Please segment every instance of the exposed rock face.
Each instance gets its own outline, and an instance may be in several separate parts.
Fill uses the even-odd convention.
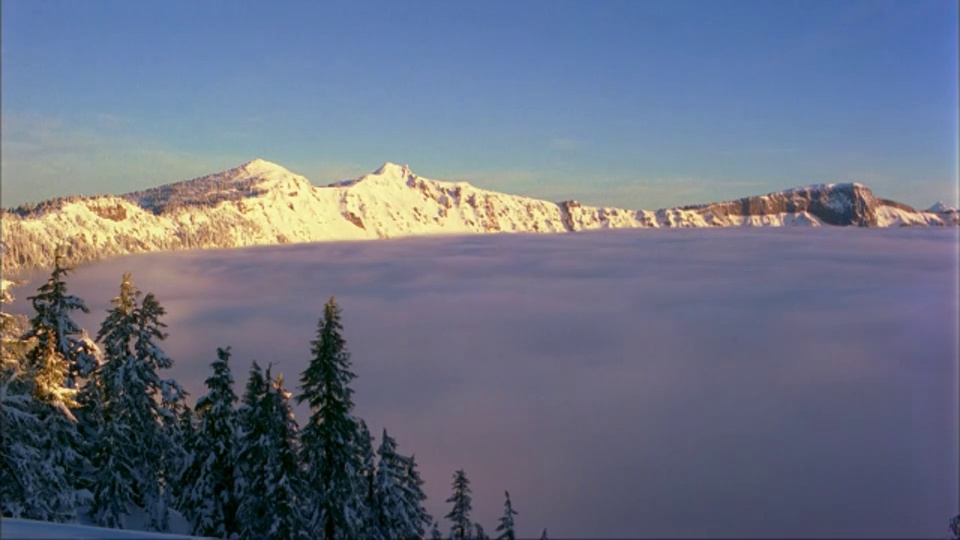
[[[572,200],[558,203],[482,190],[464,182],[443,182],[420,177],[405,166],[388,163],[373,173],[321,188],[278,165],[257,159],[231,170],[195,179],[119,196],[69,197],[44,202],[34,206],[2,211],[2,268],[6,272],[51,265],[55,246],[62,246],[69,261],[76,263],[117,255],[154,251],[228,247],[334,240],[359,240],[430,234],[479,234],[503,232],[560,232],[620,228],[855,225],[864,227],[958,225],[957,210],[940,204],[923,213],[900,203],[876,197],[861,184],[830,184],[810,186],[731,201],[652,211],[586,206]]]
[[[729,216],[753,216],[807,213],[827,225],[846,226],[877,226],[878,222],[876,209],[884,203],[875,197],[867,187],[856,183],[844,183],[840,184],[826,184],[795,188],[765,195],[748,197],[733,201],[683,207],[684,210],[695,210],[709,219],[709,215],[719,218]],[[891,203],[911,213],[916,211],[899,203]]]

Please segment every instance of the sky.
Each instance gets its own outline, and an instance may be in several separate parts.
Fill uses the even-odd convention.
[[[439,519],[447,513],[452,472],[463,467],[472,483],[474,519],[492,533],[502,510],[504,489],[511,493],[520,537],[537,538],[545,527],[553,538],[945,538],[958,506],[958,295],[956,229],[789,228],[598,231],[565,235],[499,235],[311,244],[150,254],[109,259],[81,267],[67,278],[69,291],[85,299],[91,312],[75,319],[92,334],[100,326],[126,270],[144,292],[154,292],[167,311],[164,349],[175,362],[170,372],[197,400],[219,347],[231,346],[236,391],[242,392],[252,361],[274,364],[292,391],[307,363],[324,301],[334,294],[343,310],[344,336],[352,356],[356,410],[377,438],[384,427],[397,440],[400,452],[415,453],[424,479],[428,510]],[[47,272],[39,271],[16,295],[10,312],[32,314],[27,299]],[[299,405],[294,412],[302,424],[309,412]]]
[[[479,187],[553,200],[574,198],[589,204],[649,209],[745,196],[811,183],[860,180],[883,196],[925,208],[938,200],[957,204],[958,3],[948,0],[661,1],[389,2],[165,2],[4,0],[2,7],[2,200],[4,208],[66,194],[120,193],[222,171],[257,157],[280,163],[320,185],[359,176],[388,161],[406,164],[427,178],[469,181]]]

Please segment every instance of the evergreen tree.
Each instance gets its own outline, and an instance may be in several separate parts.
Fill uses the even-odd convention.
[[[266,473],[262,468],[270,453],[268,437],[269,426],[264,404],[267,384],[260,365],[254,360],[237,415],[237,434],[236,467],[238,507],[237,522],[238,530],[243,537],[263,537],[267,527],[267,501],[263,496],[268,488]]]
[[[0,448],[0,508],[4,517],[23,518],[45,521],[67,522],[75,519],[76,494],[71,472],[64,467],[63,452],[57,446],[62,440],[66,420],[61,411],[47,403],[39,401],[31,394],[32,384],[27,375],[17,373],[5,381],[0,389],[0,401],[2,405],[2,444]]]
[[[473,535],[474,540],[490,540],[486,534],[483,528],[478,522],[474,524],[475,529],[474,536]]]
[[[65,266],[59,249],[55,256],[55,266],[50,277],[34,296],[28,297],[36,313],[30,321],[30,327],[23,339],[36,339],[36,344],[26,356],[32,373],[35,394],[38,399],[71,407],[77,406],[74,400],[77,391],[79,379],[88,376],[97,366],[97,358],[83,332],[70,316],[71,311],[90,312],[81,298],[67,294],[67,286],[64,279],[72,269]],[[71,414],[64,408],[66,414]]]
[[[238,414],[239,421],[237,458],[238,525],[241,536],[247,538],[292,538],[304,536],[300,500],[299,457],[297,452],[296,425],[289,403],[289,393],[282,387],[282,375],[272,381],[269,369],[265,378],[258,363],[254,362]]]
[[[547,529],[545,528],[544,527],[540,540],[548,540]]]
[[[505,492],[504,512],[499,521],[499,524],[496,531],[500,533],[496,540],[516,540],[515,531],[514,516],[519,514],[512,507],[509,492]]]
[[[269,452],[269,444],[267,440],[268,420],[263,403],[267,393],[267,382],[259,365],[255,360],[251,365],[246,387],[240,400],[240,406],[237,410],[237,495],[239,503],[237,512],[238,526],[242,535],[250,535],[259,530],[256,526],[256,522],[263,518],[263,513],[258,506],[262,502],[260,498],[265,488],[264,484],[265,479],[259,470]]]
[[[217,348],[218,359],[212,363],[213,373],[205,382],[208,392],[197,400],[196,409],[199,425],[190,445],[184,477],[184,492],[180,507],[192,524],[194,534],[206,536],[227,537],[236,532],[236,504],[234,460],[235,456],[234,444],[236,428],[234,406],[238,399],[233,390],[233,379],[229,364],[230,349]]]
[[[363,419],[357,418],[358,430],[357,437],[357,449],[361,465],[360,474],[362,484],[364,489],[364,505],[366,512],[363,527],[363,537],[373,540],[381,536],[376,508],[375,481],[376,468],[374,463],[373,440],[366,423]]]
[[[122,365],[130,360],[135,324],[135,314],[141,292],[133,285],[131,274],[125,273],[122,278],[119,295],[112,300],[113,308],[109,310],[96,336],[96,340],[103,345],[103,355],[105,362],[110,360],[119,361],[111,366],[101,366],[93,375],[93,384],[84,385],[79,391],[78,400],[80,407],[78,412],[80,433],[87,439],[92,440],[103,424],[103,405],[107,398],[104,394],[107,384],[116,382],[110,373],[116,373]],[[110,388],[116,393],[120,388]]]
[[[114,448],[122,448],[128,434],[128,426],[113,422],[105,415],[102,426],[93,440],[90,458],[94,467],[94,472],[90,487],[93,496],[89,512],[94,523],[108,528],[123,528],[124,524],[123,519],[137,503],[138,498],[135,489],[137,470],[130,462],[129,455],[114,452]]]
[[[415,534],[405,507],[402,479],[404,472],[404,465],[397,453],[395,440],[384,429],[380,446],[378,450],[379,462],[375,476],[376,517],[380,533],[385,538],[394,539],[407,538]]]
[[[186,465],[187,449],[191,426],[183,423],[185,418],[189,421],[190,409],[186,402],[187,392],[172,380],[165,381],[162,389],[161,412],[161,435],[164,442],[162,447],[159,473],[161,494],[160,502],[155,507],[155,514],[151,517],[158,531],[169,531],[170,510],[175,507],[182,493],[181,479]]]
[[[116,452],[115,449],[130,450],[123,444],[128,435],[129,425],[110,416],[121,412],[118,403],[109,403],[124,392],[124,382],[118,375],[133,361],[132,346],[138,297],[140,293],[133,284],[130,274],[123,274],[119,296],[112,300],[113,306],[100,328],[96,338],[103,346],[105,363],[94,375],[93,381],[81,389],[78,400],[81,406],[79,413],[81,432],[87,443],[84,450],[92,466],[92,478],[88,481],[93,497],[90,507],[90,516],[96,524],[113,528],[122,527],[122,517],[129,513],[137,498],[134,478],[136,471],[129,452]]]
[[[266,382],[261,368],[255,360],[252,365],[240,406],[237,411],[236,488],[238,502],[237,527],[243,537],[263,537],[266,518],[266,502],[262,497],[266,490],[266,476],[261,468],[269,452],[268,432],[269,428],[263,404],[266,392]]]
[[[960,539],[960,513],[958,515],[951,519],[949,528],[952,534],[954,539]]]
[[[369,510],[365,504],[368,488],[362,475],[363,465],[358,443],[359,423],[353,416],[352,390],[348,384],[356,377],[350,370],[350,357],[342,332],[341,311],[332,296],[324,308],[324,315],[319,321],[316,339],[312,341],[312,360],[301,376],[301,392],[297,397],[299,403],[308,402],[312,414],[302,432],[302,454],[305,467],[305,480],[314,496],[310,505],[313,511],[308,517],[308,529],[311,536],[332,540],[338,538],[355,538],[363,535]]]
[[[470,519],[470,513],[472,510],[472,500],[469,482],[462,468],[454,473],[453,488],[453,495],[445,501],[453,504],[451,511],[445,517],[452,522],[450,537],[454,540],[466,540],[470,535],[473,529]]]
[[[302,493],[303,489],[301,463],[298,445],[298,427],[290,403],[291,393],[284,388],[282,375],[278,374],[276,378],[271,380],[269,367],[267,373],[267,390],[265,398],[265,408],[274,420],[271,424],[274,429],[272,438],[275,442],[270,463],[270,490],[265,494],[271,502],[268,514],[273,518],[264,537],[282,539],[308,538],[305,528]]]
[[[186,403],[185,399],[176,404],[172,404],[168,409],[176,412],[176,416],[172,423],[165,426],[166,431],[174,442],[168,470],[173,479],[169,486],[168,492],[172,508],[178,508],[185,496],[185,486],[183,480],[187,466],[191,459],[191,449],[195,447],[196,431],[196,418],[194,412]]]
[[[36,340],[22,338],[26,324],[26,317],[10,314],[0,310],[0,412],[2,416],[2,438],[0,442],[0,512],[4,517],[33,519],[44,521],[67,521],[73,518],[76,500],[73,485],[57,454],[53,454],[48,451],[57,439],[55,432],[49,429],[49,422],[63,421],[64,417],[58,409],[35,398],[34,385],[26,356]],[[0,301],[5,304],[13,301],[13,296],[6,290],[1,290]]]
[[[180,449],[175,448],[175,435],[165,427],[175,425],[177,409],[182,406],[186,393],[174,379],[161,379],[157,371],[172,368],[173,362],[160,347],[158,342],[166,339],[167,335],[163,330],[167,326],[159,320],[166,312],[153,293],[148,293],[136,313],[136,331],[134,349],[136,362],[131,368],[133,383],[128,389],[141,385],[143,391],[131,395],[130,408],[136,411],[140,423],[135,429],[143,426],[144,431],[140,438],[147,444],[153,444],[157,463],[143,465],[141,474],[144,478],[141,491],[143,506],[150,512],[152,529],[163,531],[168,529],[169,510],[167,503],[170,499],[168,486],[177,481],[180,471],[174,469]]]
[[[401,484],[403,491],[405,504],[411,523],[411,537],[422,538],[426,535],[426,529],[434,520],[424,506],[427,497],[423,490],[424,481],[421,479],[414,456],[407,458],[399,455],[404,465],[404,474],[401,479]]]
[[[89,312],[82,300],[69,294],[64,279],[69,272],[58,251],[55,258],[55,266],[50,278],[30,300],[35,312],[27,330],[21,337],[20,342],[29,341],[34,345],[26,352],[23,373],[17,377],[23,385],[14,385],[13,394],[27,388],[34,399],[18,398],[20,404],[11,403],[10,412],[30,413],[39,423],[41,434],[22,435],[18,442],[12,435],[10,445],[5,445],[5,450],[22,453],[32,471],[20,469],[21,479],[45,477],[50,483],[43,488],[50,503],[35,508],[37,513],[48,513],[52,519],[60,521],[74,519],[77,500],[78,479],[84,468],[81,443],[73,411],[78,385],[96,366],[98,361],[96,348],[69,315],[73,311]],[[27,458],[34,450],[40,454],[39,462]],[[23,428],[34,421],[21,418]]]
[[[147,294],[140,306],[136,304],[140,293],[133,284],[129,274],[124,274],[121,291],[97,335],[106,349],[105,362],[81,393],[86,422],[96,423],[91,461],[96,471],[92,484],[93,498],[90,515],[96,523],[110,527],[124,527],[123,516],[129,514],[133,507],[144,508],[150,517],[150,527],[156,530],[166,530],[168,523],[169,486],[176,481],[176,439],[169,427],[176,423],[176,409],[183,400],[184,391],[176,381],[162,379],[158,371],[172,367],[172,360],[160,349],[159,342],[166,338],[160,318],[166,313],[153,294]]]

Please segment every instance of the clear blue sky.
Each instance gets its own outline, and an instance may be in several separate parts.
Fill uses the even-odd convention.
[[[218,171],[257,157],[275,161],[321,185],[371,171],[387,160],[409,164],[414,171],[431,178],[466,179],[481,187],[557,200],[571,197],[595,204],[651,208],[740,196],[818,182],[861,180],[882,195],[919,206],[957,199],[958,9],[955,0],[862,1],[839,0],[523,2],[136,2],[4,0],[2,4],[2,182],[4,207],[71,193],[123,192]]]

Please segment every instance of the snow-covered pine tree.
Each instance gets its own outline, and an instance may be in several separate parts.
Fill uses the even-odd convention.
[[[129,463],[131,456],[114,450],[130,448],[121,447],[127,436],[128,425],[110,416],[119,413],[119,405],[112,401],[124,391],[123,382],[117,375],[133,360],[132,345],[139,290],[133,285],[130,274],[126,273],[122,278],[119,295],[112,300],[113,307],[101,325],[96,338],[103,346],[104,364],[94,374],[93,379],[80,390],[78,400],[81,406],[78,412],[80,429],[86,443],[84,449],[91,466],[91,476],[87,482],[92,495],[89,513],[94,523],[111,528],[122,528],[122,517],[128,514],[136,499],[134,477],[136,470]]]
[[[412,530],[410,519],[406,512],[402,482],[402,478],[404,465],[397,454],[395,441],[384,428],[378,452],[379,461],[374,480],[375,488],[375,511],[379,532],[383,538],[394,539],[407,538],[411,536]]]
[[[190,448],[183,480],[184,492],[179,507],[192,524],[194,534],[224,538],[236,532],[236,485],[234,465],[235,451],[235,405],[237,397],[233,390],[233,379],[229,364],[230,350],[217,348],[218,359],[212,363],[213,373],[205,382],[208,392],[197,400],[195,409],[199,424]]]
[[[357,418],[358,427],[357,434],[357,449],[361,465],[360,478],[362,482],[364,491],[364,505],[366,512],[364,517],[363,536],[371,540],[376,540],[380,535],[377,512],[375,506],[375,479],[376,469],[374,461],[373,440],[366,423],[363,419]]]
[[[64,263],[58,250],[55,257],[55,266],[50,278],[38,290],[36,295],[29,297],[35,313],[20,341],[35,342],[25,355],[26,372],[22,378],[38,403],[26,402],[23,410],[32,409],[41,426],[42,434],[33,440],[42,457],[41,467],[47,469],[46,476],[51,481],[63,481],[45,487],[53,501],[51,508],[57,508],[52,518],[56,520],[69,520],[75,516],[78,480],[84,469],[81,441],[72,409],[77,406],[76,397],[78,385],[98,364],[97,349],[70,316],[71,311],[89,312],[84,302],[76,296],[68,295],[64,279],[70,270]]]
[[[489,536],[487,536],[482,526],[478,523],[474,523],[475,531],[473,537],[474,540],[490,540]]]
[[[128,426],[119,422],[113,422],[109,415],[102,416],[102,423],[90,445],[90,460],[93,466],[93,471],[89,486],[92,496],[89,514],[94,523],[108,528],[123,528],[124,524],[123,519],[137,503],[138,498],[135,489],[137,470],[130,463],[130,456],[122,452],[128,432]]]
[[[177,381],[170,379],[161,379],[158,372],[172,367],[173,362],[158,345],[168,336],[163,330],[167,325],[159,320],[166,312],[153,293],[147,293],[136,313],[136,331],[134,345],[136,362],[133,367],[133,383],[141,385],[144,391],[133,395],[130,402],[131,408],[137,411],[145,430],[141,437],[144,442],[153,444],[157,459],[156,463],[143,465],[142,473],[144,477],[142,492],[144,508],[150,512],[152,528],[160,531],[167,530],[169,512],[167,487],[178,480],[173,476],[180,471],[168,470],[167,465],[174,462],[177,451],[174,447],[175,441],[168,437],[169,432],[163,428],[176,418],[176,406],[184,400],[186,393]]]
[[[468,539],[473,531],[472,524],[470,520],[470,513],[472,510],[472,500],[469,482],[463,469],[455,471],[452,487],[453,487],[453,494],[445,501],[453,504],[451,511],[445,517],[452,522],[450,536],[454,540],[464,540]]]
[[[187,490],[183,480],[185,476],[186,469],[192,458],[192,452],[195,447],[197,435],[197,424],[195,412],[184,401],[178,406],[172,408],[178,412],[173,426],[167,428],[175,442],[174,449],[178,453],[174,456],[177,460],[176,465],[170,469],[175,472],[174,480],[170,486],[171,507],[179,509]]]
[[[134,312],[141,292],[134,286],[129,273],[125,273],[120,283],[120,294],[111,301],[113,308],[107,311],[107,316],[101,324],[96,338],[103,346],[104,364],[92,373],[89,381],[80,389],[76,399],[80,406],[76,412],[78,430],[83,441],[82,450],[87,466],[80,478],[81,487],[91,493],[89,503],[88,512],[94,523],[109,527],[120,527],[122,515],[128,514],[135,498],[132,476],[135,472],[115,462],[123,457],[113,451],[119,440],[126,438],[126,427],[121,424],[107,421],[106,414],[107,393],[116,397],[122,390],[116,377],[121,365],[128,364],[134,332]]]
[[[289,402],[290,394],[283,388],[282,375],[272,380],[269,367],[265,378],[259,365],[254,361],[238,414],[237,472],[238,516],[238,529],[243,538],[288,538],[305,537],[300,500],[300,469],[297,448],[297,427]]]
[[[107,316],[102,323],[95,340],[101,344],[104,363],[112,359],[123,359],[127,362],[127,357],[132,356],[132,345],[134,336],[135,320],[135,314],[141,293],[133,283],[131,273],[124,273],[121,280],[119,295],[111,300],[113,307],[107,312]],[[117,371],[120,364],[115,364],[109,367],[100,366],[100,370],[95,374],[94,381],[98,383],[80,390],[81,400],[84,401],[81,413],[89,413],[91,408],[101,406],[104,398],[99,392],[104,388],[104,374],[113,371]]]
[[[186,402],[187,392],[178,384],[174,385],[175,381],[169,380],[164,382],[162,389],[161,409],[161,433],[165,442],[160,463],[161,495],[160,503],[154,508],[159,512],[152,517],[159,531],[169,531],[170,510],[175,508],[182,491],[181,480],[186,463],[187,449],[190,434],[189,423],[184,430],[183,418],[191,413],[189,406]]]
[[[404,473],[401,478],[401,484],[404,496],[404,502],[410,517],[412,538],[423,538],[426,533],[426,529],[434,520],[424,506],[427,497],[423,490],[424,481],[421,479],[414,455],[409,457],[399,456],[404,466]]]
[[[268,489],[268,472],[264,469],[270,453],[269,426],[270,419],[264,405],[267,383],[262,370],[258,363],[253,361],[240,406],[237,411],[236,484],[236,493],[238,498],[237,527],[242,537],[259,538],[265,536],[270,518],[267,508],[269,502],[265,496]]]
[[[505,491],[504,513],[499,520],[499,524],[495,531],[500,533],[496,540],[516,540],[515,531],[514,516],[519,514],[513,509],[510,497],[509,492]]]
[[[298,428],[290,403],[291,393],[284,388],[282,373],[271,379],[269,366],[267,372],[267,389],[263,406],[274,421],[269,424],[273,427],[271,432],[274,443],[268,464],[270,489],[265,495],[271,502],[268,513],[272,518],[264,538],[288,539],[309,538],[305,529],[302,492],[303,492],[302,471],[298,443]]]
[[[133,284],[130,274],[124,274],[121,291],[97,335],[106,350],[104,363],[83,390],[81,401],[85,404],[84,419],[100,423],[94,434],[92,462],[95,470],[92,486],[91,516],[96,523],[110,527],[124,527],[123,516],[129,514],[134,506],[143,508],[151,518],[150,528],[166,531],[168,523],[168,486],[175,482],[176,442],[168,428],[176,419],[175,406],[183,400],[184,391],[177,382],[161,378],[158,371],[172,367],[172,361],[158,345],[166,336],[163,331],[166,325],[159,320],[166,313],[153,294],[147,294],[139,307],[136,303],[140,293]]]
[[[55,256],[55,266],[50,277],[34,296],[28,297],[36,313],[30,321],[30,326],[23,339],[36,339],[37,343],[26,356],[35,382],[35,394],[39,399],[68,407],[77,406],[74,400],[80,379],[86,377],[96,369],[98,362],[95,352],[91,349],[85,334],[69,315],[72,311],[89,312],[83,300],[67,293],[67,286],[64,279],[72,269],[65,266],[59,249]]]
[[[158,371],[172,368],[174,362],[160,347],[159,342],[165,340],[167,335],[164,331],[167,325],[159,320],[166,312],[153,293],[147,293],[137,313],[136,321],[137,325],[134,346],[139,373],[137,377],[144,384],[148,398],[144,399],[141,394],[139,402],[145,415],[159,458],[156,464],[144,467],[144,473],[148,474],[144,492],[145,507],[151,514],[151,527],[159,531],[168,531],[172,485],[178,482],[181,473],[183,449],[179,445],[178,435],[171,429],[176,426],[177,414],[185,405],[186,392],[176,380],[160,378]]]
[[[308,533],[312,536],[332,540],[340,538],[357,538],[363,535],[369,510],[366,506],[366,490],[361,472],[363,466],[357,442],[359,429],[358,421],[352,414],[353,404],[350,383],[356,376],[350,370],[350,357],[342,332],[341,310],[332,296],[324,307],[324,314],[318,323],[317,338],[311,342],[313,358],[301,376],[300,393],[297,397],[298,402],[308,402],[312,414],[302,431],[301,440],[306,483],[313,496],[309,504],[312,511],[307,518]]]
[[[4,517],[33,519],[44,521],[66,521],[74,517],[75,495],[73,485],[63,467],[53,461],[47,451],[51,444],[49,438],[53,435],[44,423],[52,415],[63,417],[47,403],[35,399],[32,381],[26,355],[36,341],[22,339],[26,325],[26,318],[19,315],[12,315],[3,310],[0,314],[0,348],[0,411],[2,415],[2,438],[0,442],[0,512]],[[13,301],[13,296],[4,288],[0,301],[5,304]]]

